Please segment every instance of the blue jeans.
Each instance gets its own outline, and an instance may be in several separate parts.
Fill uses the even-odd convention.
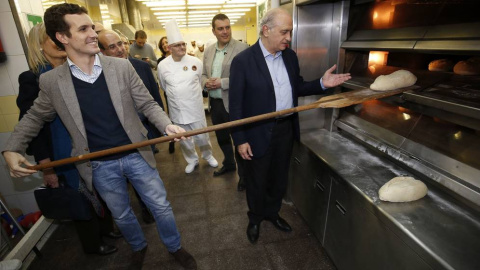
[[[93,182],[94,186],[109,208],[118,227],[126,240],[131,246],[134,251],[138,251],[148,246],[142,230],[138,221],[132,210],[127,189],[127,178],[138,192],[156,220],[157,230],[162,241],[170,252],[174,252],[181,248],[180,239],[180,235],[177,229],[172,209],[169,202],[166,198],[166,191],[162,181],[156,169],[150,167],[139,153],[133,153],[119,159],[106,161],[92,161],[93,177]]]

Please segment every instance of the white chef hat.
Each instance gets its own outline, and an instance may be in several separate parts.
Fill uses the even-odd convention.
[[[196,42],[196,45],[199,47],[205,46],[204,45],[203,41],[200,40]]]
[[[177,23],[175,19],[173,19],[166,22],[165,27],[167,34],[168,45],[174,44],[179,42],[184,41],[183,37],[181,33]]]

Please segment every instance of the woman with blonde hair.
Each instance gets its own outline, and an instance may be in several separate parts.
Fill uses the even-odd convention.
[[[43,173],[44,184],[52,188],[59,188],[59,179],[66,181],[65,185],[77,190],[86,197],[86,206],[92,219],[86,220],[73,220],[85,252],[106,255],[118,251],[115,246],[105,244],[100,236],[104,235],[115,239],[122,236],[113,232],[113,220],[109,211],[95,195],[89,192],[74,165],[70,164],[55,168],[45,169]],[[39,23],[30,30],[27,40],[28,44],[28,62],[31,69],[19,75],[19,94],[17,98],[17,105],[20,110],[20,119],[24,116],[33,104],[40,92],[39,83],[39,78],[41,74],[61,65],[66,61],[66,52],[55,45],[46,33],[44,23]],[[60,119],[56,117],[54,121],[45,125],[39,133],[37,137],[32,140],[27,150],[27,154],[33,155],[37,163],[44,163],[64,158],[70,157],[72,148],[69,134]]]

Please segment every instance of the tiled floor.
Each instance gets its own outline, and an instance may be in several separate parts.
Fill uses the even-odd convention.
[[[280,214],[293,226],[293,232],[287,233],[279,231],[269,222],[262,222],[260,230],[260,238],[256,245],[249,244],[245,233],[248,222],[245,192],[238,192],[236,188],[238,177],[234,172],[220,177],[212,177],[214,168],[209,167],[206,161],[201,160],[200,164],[192,174],[186,175],[184,171],[186,163],[177,144],[175,154],[168,154],[168,144],[157,145],[161,152],[156,155],[158,169],[165,184],[182,238],[182,245],[196,258],[199,269],[233,269],[303,269],[307,270],[322,269],[335,269],[334,265],[296,210],[293,205],[284,204]],[[127,269],[131,256],[130,246],[122,239],[105,241],[118,247],[118,252],[108,256],[88,255],[84,254],[72,223],[66,222],[61,225],[42,249],[43,258],[34,260],[28,269]],[[160,241],[154,224],[145,224],[139,219],[149,244],[142,269],[183,269],[174,260]],[[223,156],[216,142],[215,134],[210,134],[215,156],[221,163]],[[137,214],[141,213],[135,198],[131,195],[133,208]]]

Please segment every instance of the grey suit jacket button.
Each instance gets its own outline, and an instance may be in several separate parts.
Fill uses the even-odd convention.
[[[88,152],[90,150],[88,148],[84,148],[84,150]]]
[[[89,163],[91,162],[87,163],[87,167],[91,167],[91,163]]]

